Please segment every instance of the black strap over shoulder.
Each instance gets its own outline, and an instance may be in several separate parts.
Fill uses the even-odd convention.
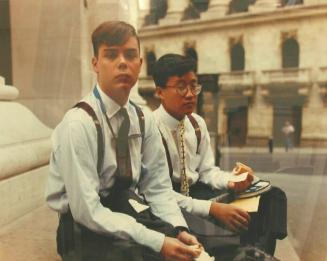
[[[87,112],[88,115],[92,118],[96,128],[97,132],[97,146],[98,154],[97,171],[99,175],[102,169],[104,156],[104,147],[103,145],[104,141],[102,129],[99,121],[94,110],[93,109],[88,103],[82,101],[82,102],[77,103],[74,107],[75,108],[80,108]]]
[[[197,137],[197,149],[196,153],[199,154],[199,146],[201,142],[201,130],[198,123],[195,119],[190,113],[188,116],[187,114],[187,116],[191,123],[194,129],[196,137]]]

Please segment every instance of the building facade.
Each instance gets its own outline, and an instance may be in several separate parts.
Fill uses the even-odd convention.
[[[92,53],[91,38],[92,31],[102,22],[108,20],[124,20],[136,25],[138,5],[135,0],[61,0],[53,1],[47,0],[43,1],[39,0],[1,0],[0,5],[0,76],[4,78],[7,85],[14,85],[20,92],[17,101],[31,110],[42,122],[51,127],[55,127],[62,118],[64,113],[86,94],[91,90],[95,82],[95,76],[91,64]],[[134,89],[133,94],[134,100],[139,100],[138,93]]]
[[[168,1],[147,1],[140,13],[139,28],[145,65],[141,73],[140,90],[155,108],[158,102],[153,100],[154,86],[151,76],[151,68],[156,59],[166,53],[171,52],[185,54],[197,59],[197,70],[200,80],[208,78],[216,79],[216,87],[203,83],[204,90],[199,98],[198,111],[204,116],[211,131],[217,132],[220,144],[235,146],[266,146],[269,139],[273,139],[276,146],[282,145],[284,137],[281,130],[285,121],[290,121],[296,129],[292,138],[295,146],[308,147],[327,147],[327,139],[327,6],[327,0],[282,0],[210,0],[194,0]]]

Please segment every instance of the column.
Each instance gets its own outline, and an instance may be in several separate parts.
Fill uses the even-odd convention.
[[[262,75],[260,71],[255,72],[254,85],[256,85],[254,95],[251,97],[253,102],[249,104],[248,111],[248,129],[247,146],[267,146],[268,138],[272,136],[273,130],[273,107],[265,102],[264,98],[265,92],[262,88]]]
[[[279,0],[257,0],[254,5],[250,6],[249,7],[249,11],[252,12],[269,11],[275,10],[275,9],[281,5],[281,1]]]
[[[145,24],[145,17],[150,14],[150,0],[144,0],[139,3],[138,14],[138,28],[142,28]]]
[[[307,105],[303,107],[302,123],[301,142],[301,146],[322,146],[327,144],[327,122],[324,115],[327,115],[327,108],[324,104],[322,99],[322,95],[320,91],[320,86],[314,81],[309,92],[308,101]]]
[[[168,6],[167,15],[163,18],[159,20],[159,25],[170,25],[177,24],[181,21],[184,11],[188,6],[189,4],[189,0],[168,0]]]
[[[205,12],[201,13],[201,18],[204,19],[211,19],[225,16],[227,13],[229,9],[229,5],[231,1],[232,0],[211,0],[209,6],[208,10]]]

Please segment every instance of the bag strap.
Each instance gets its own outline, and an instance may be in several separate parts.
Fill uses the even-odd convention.
[[[96,128],[97,132],[97,147],[98,153],[97,170],[98,174],[100,174],[103,166],[104,156],[104,147],[103,145],[104,141],[102,129],[99,121],[94,110],[93,109],[89,104],[83,101],[78,103],[73,107],[76,108],[80,108],[82,109],[92,118]]]
[[[196,153],[199,154],[199,146],[201,142],[201,130],[198,123],[194,117],[191,114],[187,115],[187,116],[191,123],[194,129],[196,137],[197,137],[197,148]]]

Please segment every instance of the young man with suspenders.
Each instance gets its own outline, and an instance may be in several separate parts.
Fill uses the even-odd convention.
[[[129,101],[129,93],[137,80],[142,62],[139,41],[134,28],[123,22],[115,21],[104,23],[97,27],[92,35],[94,54],[92,61],[94,70],[97,75],[97,83],[92,92],[72,109],[68,111],[59,125],[55,128],[52,138],[53,148],[50,161],[50,171],[46,194],[46,199],[49,206],[60,214],[60,219],[57,234],[57,249],[64,260],[72,260],[71,256],[78,260],[162,260],[192,260],[200,254],[188,245],[200,244],[195,237],[188,233],[188,227],[173,196],[164,149],[161,143],[161,136],[150,113],[144,113]]]
[[[166,155],[174,190],[177,192],[176,197],[180,207],[194,214],[205,216],[212,216],[235,231],[241,230],[245,228],[250,229],[241,240],[245,243],[258,244],[259,247],[270,254],[274,254],[276,238],[283,239],[286,235],[286,197],[284,192],[277,188],[273,188],[267,195],[262,195],[259,208],[259,214],[252,215],[250,223],[248,213],[229,205],[208,201],[218,195],[221,191],[226,189],[238,191],[245,190],[251,183],[253,177],[250,172],[244,182],[230,182],[231,173],[225,172],[215,165],[213,154],[210,144],[210,139],[206,124],[202,118],[193,112],[196,102],[196,98],[202,87],[198,84],[195,72],[195,61],[184,56],[176,54],[167,54],[158,59],[154,67],[153,78],[157,88],[157,94],[161,101],[161,105],[154,113],[156,121],[162,136],[162,140],[166,150]],[[201,199],[206,201],[194,201],[190,197]]]

